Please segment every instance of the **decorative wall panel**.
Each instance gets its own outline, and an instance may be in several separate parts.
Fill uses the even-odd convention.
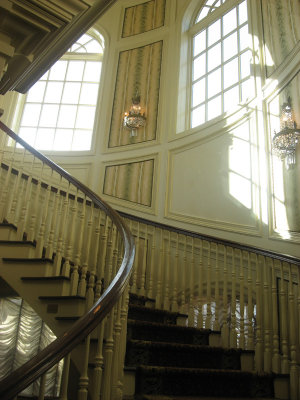
[[[265,63],[267,71],[267,76],[270,76],[273,71],[287,56],[292,50],[296,44],[300,39],[300,26],[299,22],[300,18],[300,4],[299,0],[261,0],[262,8],[264,34],[265,48]]]
[[[131,7],[125,9],[124,20],[123,25],[122,36],[123,38],[146,32],[160,27],[164,25],[165,13],[165,0],[153,0]]]
[[[109,148],[149,141],[156,139],[156,134],[159,94],[161,67],[163,41],[159,41],[149,45],[121,52],[119,56],[119,61],[116,82],[111,123],[109,139]],[[142,108],[146,115],[147,119],[146,126],[137,130],[137,136],[130,138],[130,131],[123,126],[123,119],[125,111],[129,110],[132,103],[132,98],[135,94],[137,90],[140,95]]]
[[[103,193],[109,196],[128,201],[141,205],[151,207],[152,201],[152,194],[154,170],[154,159],[150,159],[137,162],[108,166],[106,165],[103,189]]]

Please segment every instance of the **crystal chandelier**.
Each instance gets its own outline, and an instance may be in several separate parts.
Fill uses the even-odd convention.
[[[296,161],[295,157],[296,147],[299,140],[300,133],[300,129],[297,129],[297,126],[294,120],[293,111],[291,105],[291,101],[290,96],[287,102],[283,104],[281,109],[280,124],[280,132],[276,133],[274,130],[273,145],[273,150],[276,155],[282,159],[280,160],[286,160],[288,166],[294,165]]]
[[[137,91],[136,94],[132,99],[132,104],[129,111],[124,113],[124,126],[129,129],[130,129],[130,136],[132,137],[137,136],[137,130],[141,127],[145,126],[146,122],[146,120],[145,113],[141,114],[140,97],[140,96]]]

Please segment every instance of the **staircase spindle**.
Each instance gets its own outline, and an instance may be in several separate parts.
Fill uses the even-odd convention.
[[[231,317],[230,338],[230,347],[235,348],[237,347],[237,317],[236,319],[237,307],[236,289],[237,281],[236,283],[237,277],[237,269],[236,264],[235,251],[233,247],[232,250],[232,261],[231,282]]]
[[[288,305],[289,327],[289,333],[290,344],[289,348],[290,360],[290,390],[291,400],[297,400],[298,386],[298,381],[297,356],[297,333],[296,335],[297,308],[295,302],[295,297],[293,287],[293,283],[292,264],[287,264],[288,272]]]
[[[262,257],[262,266],[263,270],[262,272],[264,277],[263,288],[263,315],[264,337],[264,372],[271,372],[272,366],[271,341],[271,328],[270,317],[271,313],[270,304],[270,294],[269,283],[270,279],[268,266],[266,262],[266,257]]]
[[[228,313],[228,263],[227,250],[227,246],[224,246],[223,254],[223,294],[222,298],[223,304],[222,321],[221,326],[221,334],[222,344],[225,348],[229,346],[229,338]]]
[[[166,310],[169,310],[170,308],[170,269],[171,249],[171,238],[170,231],[168,231],[167,236],[168,234],[166,241],[166,254],[165,267],[164,288],[164,307],[162,307]]]
[[[239,251],[239,269],[240,267],[239,276],[239,289],[240,295],[239,293],[240,303],[240,321],[239,344],[238,348],[245,349],[245,287],[244,274],[243,253],[242,251]]]
[[[288,310],[287,298],[287,294],[285,288],[285,281],[284,266],[282,262],[280,262],[280,292],[279,296],[280,302],[280,309],[279,309],[281,324],[280,323],[281,339],[282,363],[282,373],[289,373],[289,360],[288,337],[288,316],[286,311]]]
[[[254,341],[253,320],[253,280],[252,273],[251,260],[251,256],[250,252],[247,252],[247,306],[247,334],[248,338],[247,343],[247,349],[249,350],[253,350],[254,348]]]
[[[145,287],[147,268],[147,259],[148,239],[148,226],[149,225],[145,224],[144,234],[143,256],[141,267],[140,282],[138,291],[141,296],[145,296],[146,292],[145,291]]]
[[[263,371],[263,340],[262,319],[262,296],[261,292],[262,292],[261,288],[262,284],[261,277],[261,270],[259,264],[258,256],[255,254],[255,259],[256,281],[256,335],[255,358],[255,369],[259,372]]]
[[[278,295],[279,295],[277,287],[277,279],[275,267],[274,260],[271,260],[272,278],[272,300],[271,304],[272,306],[272,330],[273,334],[272,343],[272,354],[273,352],[272,361],[272,371],[276,373],[280,373],[280,357],[279,350],[280,352],[279,343],[279,334],[278,311]]]
[[[176,233],[175,258],[173,271],[173,278],[171,300],[171,311],[174,312],[178,312],[178,286],[179,288],[178,279],[179,259],[179,235],[180,234]]]
[[[188,321],[188,326],[193,327],[195,323],[195,314],[194,316],[195,310],[195,297],[194,293],[195,289],[195,257],[194,250],[195,252],[194,245],[194,238],[191,238],[191,256],[188,275],[189,274],[189,300]]]
[[[159,255],[156,274],[157,278],[156,293],[156,307],[161,309],[162,305],[162,282],[163,270],[164,250],[164,239],[163,230],[159,228],[158,232],[159,242]]]
[[[216,259],[215,270],[215,316],[213,324],[213,329],[217,331],[221,330],[220,329],[220,278],[220,269],[219,256],[220,258],[219,250],[219,246],[216,242],[215,247],[215,255]]]
[[[204,324],[203,315],[203,311],[204,281],[204,277],[203,256],[203,241],[204,240],[200,239],[199,260],[199,272],[198,277],[199,275],[198,284],[198,301],[197,306],[198,308],[197,325],[198,328],[203,328],[203,322]]]

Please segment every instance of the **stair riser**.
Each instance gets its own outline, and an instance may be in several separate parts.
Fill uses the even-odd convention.
[[[25,286],[29,290],[33,289],[36,293],[38,290],[45,296],[66,296],[70,294],[70,282],[68,281],[52,281],[48,282],[40,281],[23,281]]]
[[[72,316],[74,317],[78,317],[82,316],[85,312],[86,306],[85,301],[81,300],[76,300],[52,300],[51,301],[47,300],[40,300],[46,313],[51,314],[55,317],[68,317]]]
[[[16,230],[8,226],[0,226],[0,240],[16,240]]]
[[[170,373],[163,375],[158,374],[157,371],[149,372],[138,371],[136,382],[136,394],[142,393],[147,394],[187,396],[198,396],[202,395],[206,396],[227,397],[273,397],[273,384],[271,377],[244,377],[226,374],[225,376],[208,373]]]
[[[25,277],[29,277],[33,276],[38,277],[42,277],[51,276],[53,272],[53,265],[49,262],[44,263],[32,262],[33,263],[27,262],[18,261],[10,262],[0,260],[0,268],[1,274],[8,283],[13,282],[19,280],[21,276]]]
[[[240,354],[235,352],[209,351],[210,349],[200,348],[202,349],[183,347],[178,348],[174,347],[158,347],[152,346],[146,347],[128,344],[126,356],[126,366],[133,366],[145,365],[152,366],[163,366],[187,368],[200,368],[223,369],[231,369],[240,370],[241,366],[240,358]]]
[[[167,324],[174,324],[174,326],[177,322],[177,318],[176,315],[170,315],[162,313],[155,312],[155,311],[150,309],[144,310],[138,310],[130,308],[128,313],[128,317],[129,319],[133,319],[143,321],[153,322]]]
[[[0,243],[0,257],[5,258],[33,258],[35,255],[35,249],[36,248],[31,245],[23,244],[6,244]]]
[[[163,342],[182,343],[186,344],[209,345],[209,333],[194,332],[182,330],[173,329],[161,327],[141,326],[132,325],[128,324],[128,333],[127,335],[128,339],[144,340],[149,341]]]

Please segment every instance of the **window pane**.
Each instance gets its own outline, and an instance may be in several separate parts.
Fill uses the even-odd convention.
[[[239,78],[238,67],[238,58],[235,58],[235,59],[224,65],[224,89],[225,89],[237,82],[238,82]]]
[[[236,106],[239,102],[239,88],[240,87],[236,86],[231,89],[225,92],[224,95],[224,112],[225,112],[229,110],[233,107]]]
[[[35,139],[36,135],[36,129],[34,128],[20,128],[19,133],[20,137],[24,140],[29,144],[32,146],[34,146]]]
[[[194,37],[194,56],[195,56],[200,53],[206,49],[206,30],[204,30]]]
[[[203,7],[203,8],[200,13],[198,17],[197,18],[196,23],[205,18],[207,15],[209,11],[209,8],[207,7]]]
[[[251,71],[251,67],[250,63],[251,59],[251,54],[249,50],[241,55],[241,63],[240,61],[241,67],[241,79],[243,79],[249,76],[250,76]]]
[[[86,81],[95,82],[99,82],[101,73],[102,64],[101,62],[91,61],[87,61],[85,66],[83,80]]]
[[[58,105],[43,105],[41,115],[39,126],[44,127],[55,127],[56,125],[57,118],[59,107]]]
[[[218,20],[208,27],[208,44],[209,46],[221,39],[221,20]]]
[[[240,42],[240,51],[241,51],[249,47],[249,40],[248,29],[248,25],[245,25],[244,27],[239,30]]]
[[[236,32],[232,34],[227,38],[225,39],[223,43],[223,47],[224,61],[226,61],[232,57],[236,55],[237,55],[238,51],[237,42],[237,34]]]
[[[80,92],[81,84],[81,83],[70,82],[66,82],[64,88],[62,100],[63,105],[64,104],[77,104],[78,102]]]
[[[96,105],[98,94],[98,84],[87,83],[83,83],[82,86],[81,90],[80,99],[79,103],[82,104]]]
[[[77,116],[76,123],[75,127],[78,128],[87,129],[91,129],[93,128],[95,112],[95,107],[83,106],[79,106]]]
[[[245,22],[246,22],[248,18],[247,9],[247,2],[245,1],[239,5],[239,23],[240,25]]]
[[[192,122],[191,124],[192,128],[193,128],[202,124],[205,122],[205,105],[203,105],[192,111]]]
[[[213,47],[208,51],[208,71],[210,71],[215,68],[221,64],[221,42]]]
[[[29,91],[26,100],[26,102],[42,102],[44,96],[44,92],[46,84],[47,83],[43,81],[39,81],[35,83]]]
[[[90,149],[91,147],[92,131],[88,130],[75,130],[74,133],[72,145],[72,150],[77,151],[91,150]]]
[[[209,98],[220,92],[221,92],[221,68],[219,68],[219,69],[212,73],[208,75],[208,98]]]
[[[229,12],[223,16],[223,36],[227,35],[228,33],[237,28],[237,22],[236,7]]]
[[[201,80],[193,85],[193,92],[192,103],[192,107],[194,107],[199,104],[205,101],[206,94],[205,91],[205,79],[201,79]]]
[[[195,59],[193,65],[193,80],[196,80],[205,74],[206,70],[206,53],[204,53],[204,54]]]
[[[83,61],[71,60],[73,61],[69,61],[66,78],[66,80],[71,81],[80,81],[82,80],[84,67],[85,62]]]
[[[215,118],[221,114],[221,96],[219,96],[214,99],[208,102],[208,120]]]
[[[36,148],[42,150],[51,150],[52,148],[55,130],[56,129],[46,128],[39,128],[37,131],[37,133],[35,145]]]
[[[60,103],[61,95],[62,95],[63,83],[61,82],[48,82],[46,89],[45,97],[44,102],[47,103]]]
[[[76,105],[62,105],[60,108],[59,116],[57,124],[58,127],[63,128],[73,128],[75,123],[77,107]]]
[[[101,54],[103,51],[101,47],[99,42],[95,40],[92,40],[87,43],[85,47],[86,47],[86,51],[89,53],[97,53]]]
[[[41,106],[40,104],[26,104],[24,108],[23,114],[21,122],[21,126],[37,126],[39,119],[40,114]]]
[[[251,78],[242,83],[242,102],[244,102],[250,99],[254,96],[254,88],[253,81]]]
[[[51,67],[49,77],[50,80],[64,80],[65,78],[66,69],[67,65],[67,61],[61,60],[59,60]]]
[[[56,131],[55,140],[54,138],[53,150],[57,150],[61,151],[65,150],[65,151],[70,149],[71,147],[73,132],[73,130],[71,129],[57,129]]]

